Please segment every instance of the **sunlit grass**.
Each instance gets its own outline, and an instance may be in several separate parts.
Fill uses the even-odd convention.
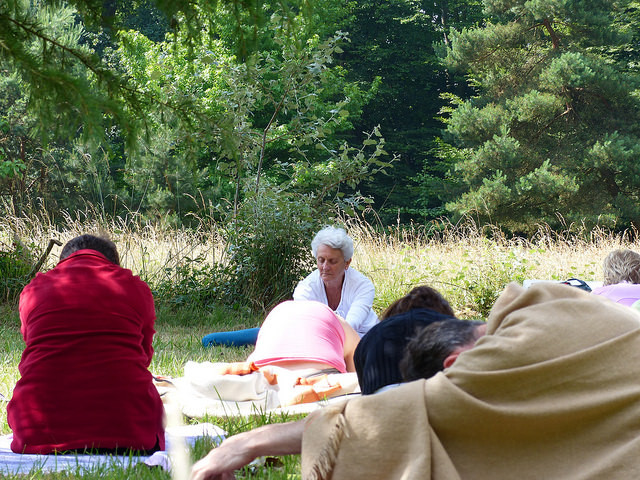
[[[521,282],[526,279],[564,280],[575,277],[585,280],[602,281],[602,260],[611,250],[619,248],[638,249],[628,232],[616,234],[599,230],[588,232],[571,230],[560,234],[549,231],[543,224],[533,239],[507,238],[494,228],[479,228],[472,223],[457,225],[446,223],[422,227],[389,229],[382,233],[361,222],[353,222],[349,230],[357,245],[352,266],[370,276],[376,287],[375,308],[380,312],[392,301],[408,292],[413,286],[428,284],[440,290],[450,302],[458,315],[464,318],[484,317],[498,294],[511,281]]]
[[[250,352],[250,348],[232,348],[222,347],[204,348],[201,343],[201,337],[212,331],[234,329],[239,325],[256,326],[260,321],[259,316],[239,313],[223,307],[211,311],[190,307],[177,308],[160,304],[157,309],[156,334],[154,341],[155,354],[149,369],[155,374],[173,377],[183,376],[184,366],[188,360],[200,362],[209,361],[224,361],[228,362],[244,360]],[[4,307],[0,311],[1,318],[0,333],[0,393],[8,399],[19,376],[18,365],[24,345],[19,330],[19,320],[15,309]],[[132,468],[102,467],[92,471],[73,471],[64,473],[48,474],[36,473],[33,477],[0,475],[4,479],[44,478],[57,479],[169,479],[170,475],[160,470],[138,466]],[[214,423],[232,434],[269,423],[287,421],[298,417],[265,414],[250,418],[228,417],[207,417],[190,421]],[[283,458],[281,464],[246,471],[246,476],[239,474],[237,478],[260,478],[289,479],[299,471],[299,457]],[[197,443],[192,451],[193,460],[201,458],[213,445],[205,440]],[[0,435],[10,433],[6,418],[6,403],[0,403]]]

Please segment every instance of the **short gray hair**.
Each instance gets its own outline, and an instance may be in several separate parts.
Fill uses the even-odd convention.
[[[632,250],[628,249],[619,249],[613,251],[608,254],[603,263],[604,285],[610,285],[625,282],[636,284],[640,284],[640,255]]]
[[[344,229],[332,226],[328,226],[319,231],[315,236],[311,243],[312,252],[315,259],[317,256],[317,250],[320,245],[326,245],[332,248],[339,249],[341,250],[345,261],[348,261],[352,258],[354,249],[353,244],[353,240],[349,237]]]

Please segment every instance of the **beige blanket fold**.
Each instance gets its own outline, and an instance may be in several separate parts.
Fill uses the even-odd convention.
[[[451,368],[426,381],[414,382],[384,393],[356,399],[332,410],[315,412],[309,419],[303,439],[303,479],[476,479],[640,479],[640,313],[573,287],[539,283],[526,290],[511,284],[497,302],[488,319],[488,335],[479,340],[475,348],[462,354]]]
[[[405,387],[359,398],[357,402],[350,401],[314,412],[308,417],[303,438],[302,478],[311,480],[368,478],[379,479],[417,479],[428,478],[435,473],[440,478],[455,479],[459,478],[446,453],[429,427],[424,401],[424,382],[413,382]]]

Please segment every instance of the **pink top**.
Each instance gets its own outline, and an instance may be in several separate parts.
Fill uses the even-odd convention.
[[[610,299],[615,302],[626,306],[630,306],[638,300],[640,300],[640,284],[625,283],[614,284],[597,288],[592,291],[593,294],[600,295]]]
[[[248,361],[253,362],[259,367],[295,361],[324,363],[337,369],[343,373],[347,372],[344,357],[344,350],[345,332],[338,318],[328,306],[316,301],[286,301],[277,305],[268,315],[260,328],[254,352],[249,356]]]

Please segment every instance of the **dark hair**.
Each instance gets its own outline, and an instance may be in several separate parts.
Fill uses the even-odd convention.
[[[354,353],[354,363],[362,394],[366,395],[374,393],[384,386],[401,383],[403,380],[399,365],[405,353],[407,345],[421,328],[432,323],[454,318],[427,308],[417,308],[400,314],[395,315],[375,325],[363,336],[358,344]]]
[[[453,310],[446,299],[434,288],[425,285],[413,288],[408,294],[398,299],[391,304],[387,308],[382,314],[380,318],[381,321],[392,316],[406,312],[418,308],[427,308],[446,315],[455,316]]]
[[[472,321],[452,319],[432,323],[420,329],[415,336],[407,345],[404,356],[400,363],[400,368],[404,381],[411,381],[423,378],[429,378],[444,369],[443,362],[457,348],[473,342],[478,339],[477,327],[484,323],[480,321]]]
[[[72,239],[65,244],[60,255],[60,260],[63,260],[77,251],[85,249],[89,249],[94,250],[104,255],[108,260],[117,265],[120,265],[119,255],[115,243],[107,238],[85,234]]]

